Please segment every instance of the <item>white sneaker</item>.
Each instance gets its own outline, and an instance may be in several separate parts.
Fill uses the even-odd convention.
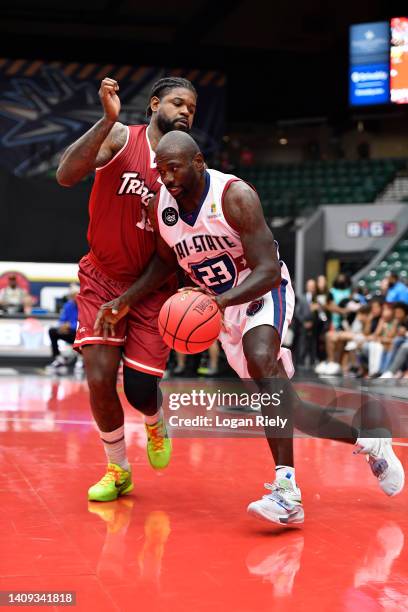
[[[394,374],[390,371],[386,371],[378,378],[383,379],[390,379],[394,378]]]
[[[325,373],[328,363],[327,361],[322,361],[315,367],[314,371],[318,374]]]
[[[391,438],[358,438],[356,442],[357,450],[353,454],[363,454],[367,456],[367,460],[373,473],[377,478],[381,489],[389,496],[394,496],[401,492],[404,486],[405,475],[403,466],[393,450]]]
[[[46,373],[53,374],[58,373],[62,370],[67,370],[66,365],[65,358],[60,355],[58,355],[51,364],[47,365],[45,368]]]
[[[304,512],[301,500],[301,491],[289,480],[285,478],[279,480],[272,484],[266,483],[263,486],[272,493],[265,495],[259,500],[250,503],[247,509],[248,513],[259,519],[268,521],[283,525],[300,524],[304,522]]]
[[[329,362],[326,367],[323,373],[327,375],[337,375],[341,373],[342,369],[340,364],[336,362]]]

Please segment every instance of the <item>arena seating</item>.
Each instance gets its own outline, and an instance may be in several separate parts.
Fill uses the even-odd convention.
[[[380,285],[381,281],[390,271],[394,271],[398,273],[402,280],[406,280],[408,277],[408,233],[398,242],[388,254],[385,259],[380,262],[377,267],[370,270],[368,274],[359,281],[359,285],[368,289],[370,293],[380,293]]]
[[[317,161],[294,164],[273,164],[266,166],[241,167],[237,169],[236,173],[256,187],[267,215],[276,216],[287,216],[298,215],[308,209],[314,208],[322,204],[365,203],[373,202],[378,194],[390,183],[399,170],[406,167],[407,159],[388,158],[388,159]]]

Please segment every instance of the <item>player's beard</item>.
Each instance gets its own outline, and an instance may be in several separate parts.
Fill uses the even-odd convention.
[[[176,130],[183,131],[188,133],[190,130],[189,126],[176,127],[175,124],[178,120],[170,120],[159,112],[157,114],[157,125],[160,131],[164,134]]]

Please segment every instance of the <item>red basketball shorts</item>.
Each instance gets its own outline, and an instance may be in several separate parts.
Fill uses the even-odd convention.
[[[78,308],[78,326],[74,346],[79,352],[84,345],[106,345],[123,347],[123,356],[124,364],[133,369],[161,377],[165,369],[169,353],[169,349],[162,340],[158,330],[157,320],[162,304],[177,290],[176,280],[168,283],[159,290],[153,292],[142,301],[134,306],[115,326],[115,336],[105,338],[94,333],[94,324],[100,305],[119,297],[131,284],[116,281],[108,277],[98,268],[93,264],[89,257],[85,256],[80,260],[79,269],[80,291],[77,298]]]

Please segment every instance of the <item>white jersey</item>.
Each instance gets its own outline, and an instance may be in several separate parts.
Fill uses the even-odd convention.
[[[205,171],[205,187],[201,201],[196,210],[189,214],[180,213],[177,202],[163,185],[160,189],[157,216],[160,235],[176,254],[179,264],[196,284],[209,290],[215,294],[220,294],[240,284],[251,272],[245,260],[243,249],[239,234],[228,224],[223,211],[223,197],[232,182],[241,181],[238,177],[210,169]],[[289,274],[285,264],[281,261],[281,275],[290,282]]]

